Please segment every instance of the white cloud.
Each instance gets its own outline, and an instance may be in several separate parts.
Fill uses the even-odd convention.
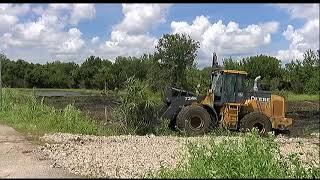
[[[18,40],[16,40],[12,38],[12,34],[8,33],[5,33],[1,38],[3,43],[4,42],[5,42],[3,47],[6,49],[8,48],[8,44],[9,45],[17,47],[21,47],[22,46],[22,42]]]
[[[123,4],[122,7],[122,11],[124,15],[124,18],[122,22],[115,27],[115,30],[126,32],[130,34],[138,34],[146,32],[153,26],[159,23],[161,23],[165,22],[165,16],[168,9],[171,5],[167,4]]]
[[[71,28],[73,29],[69,29],[67,39],[63,41],[60,47],[59,47],[57,52],[60,54],[69,54],[76,53],[83,47],[85,43],[81,38],[82,33],[76,28]]]
[[[31,9],[31,10],[34,14],[39,15],[43,14],[45,10],[43,6],[39,5],[40,6],[33,6]]]
[[[111,39],[107,41],[103,44],[100,47],[101,50],[105,52],[107,56],[111,58],[115,58],[117,56],[138,56],[144,53],[146,53],[154,51],[154,48],[156,44],[157,40],[156,38],[141,34],[139,35],[130,35],[125,32],[117,31],[113,31],[111,34]]]
[[[0,33],[4,33],[14,26],[19,20],[19,16],[26,14],[29,11],[30,7],[29,5],[25,4],[20,5],[6,4],[0,4]]]
[[[278,22],[274,22],[274,21],[256,25],[256,24],[249,25],[244,28],[240,28],[238,23],[230,21],[226,26],[221,20],[215,23],[210,23],[207,17],[201,16],[197,16],[191,25],[186,22],[178,22],[174,21],[171,23],[171,27],[172,33],[184,33],[190,35],[194,39],[200,42],[199,56],[204,59],[198,61],[199,64],[207,64],[210,60],[214,50],[220,57],[234,55],[247,54],[252,53],[259,48],[268,44],[271,42],[271,34],[276,32],[278,28]]]
[[[319,20],[319,4],[300,4],[302,3],[296,4],[291,3],[289,4],[278,4],[277,6],[283,9],[287,10],[290,15],[292,19],[303,19],[310,20],[308,19],[318,18]]]
[[[4,14],[5,15],[0,15],[0,27],[10,26],[16,24],[18,22],[18,18],[15,16]]]
[[[94,18],[95,16],[96,11],[95,10],[95,5],[93,4],[74,4],[74,6],[72,10],[70,21],[70,23],[74,25],[78,24],[79,21],[84,20],[89,20]]]
[[[105,41],[104,43],[100,45],[98,51],[93,51],[103,56],[107,56],[109,58],[114,58],[117,56],[138,56],[144,53],[150,53],[154,51],[155,46],[157,42],[157,38],[153,37],[149,35],[149,30],[157,24],[165,22],[165,16],[168,9],[171,6],[167,4],[122,4],[122,11],[124,15],[124,19],[118,24],[114,26],[110,39]]]
[[[57,10],[70,9],[72,8],[73,4],[69,4],[59,3],[58,4],[52,3],[54,4],[50,4],[48,5],[49,9],[53,10]]]
[[[14,56],[21,58],[30,58],[21,56],[20,52],[31,51],[37,53],[41,51],[42,56],[47,58],[44,60],[53,59],[59,57],[69,57],[83,55],[86,53],[85,48],[85,42],[82,38],[82,32],[77,28],[67,28],[68,25],[74,25],[84,20],[93,18],[95,15],[95,9],[94,5],[79,4],[50,4],[46,7],[38,6],[29,9],[29,10],[39,16],[33,21],[29,20],[19,23],[16,19],[15,21],[10,29],[8,29],[6,33],[2,34],[2,37],[0,41],[0,46],[12,53],[11,49],[15,49]],[[1,14],[0,19],[1,21]]]
[[[295,4],[291,5],[285,4],[287,5],[280,5],[280,8],[285,8],[293,19],[301,19],[305,20],[305,24],[300,28],[295,29],[292,25],[288,25],[286,30],[283,33],[284,38],[289,41],[289,48],[284,50],[284,49],[279,50],[277,56],[280,59],[286,62],[292,60],[299,59],[300,61],[303,57],[304,52],[308,49],[317,50],[320,48],[319,45],[319,4],[301,4],[297,5]]]
[[[208,19],[207,17],[201,16],[197,16],[196,18],[190,26],[187,22],[181,21],[177,22],[175,21],[171,22],[171,25],[172,33],[184,33],[188,34],[192,37],[197,40],[200,40],[203,33],[209,28],[211,24]]]
[[[169,4],[122,4],[123,19],[119,23],[114,25],[109,39],[101,39],[97,36],[84,40],[82,32],[77,26],[81,22],[94,18],[96,13],[95,4],[59,4],[39,5],[17,4],[0,4],[0,49],[4,49],[16,58],[33,59],[35,54],[45,60],[59,58],[80,58],[88,56],[90,54],[113,58],[117,56],[138,56],[144,53],[154,52],[158,38],[150,35],[151,31],[160,24],[166,22],[166,15],[171,5]],[[192,22],[180,21],[171,21],[171,33],[184,33],[189,35],[200,42],[200,47],[198,55],[199,65],[210,64],[211,55],[213,51],[217,52],[219,57],[230,56],[241,56],[255,54],[262,51],[265,46],[269,45],[272,41],[272,35],[278,31],[279,23],[274,21],[253,24],[245,26],[232,21],[228,22],[223,22],[220,20],[210,21],[208,17],[201,15],[196,17]],[[278,51],[277,56],[284,60],[301,57],[306,49],[319,49],[319,4],[289,4],[281,4],[277,7],[287,10],[292,19],[302,19],[306,23],[301,27],[295,27],[290,25],[285,29],[281,30],[284,38],[289,42],[288,49],[284,48]],[[20,18],[27,14],[28,17]]]
[[[26,4],[0,4],[0,12],[1,16],[3,14],[8,14],[18,16],[23,15],[29,11],[30,9],[30,5]]]
[[[98,43],[100,39],[98,36],[96,36],[91,39],[91,43],[94,44]]]

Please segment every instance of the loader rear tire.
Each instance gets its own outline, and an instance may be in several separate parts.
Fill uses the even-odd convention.
[[[266,134],[266,133],[271,131],[272,129],[272,125],[270,119],[265,115],[259,112],[251,112],[243,117],[240,121],[240,130],[242,131],[246,131],[254,129],[252,128],[256,128],[258,129],[260,134]]]
[[[177,117],[176,122],[178,129],[184,132],[188,135],[202,135],[209,131],[212,122],[209,113],[203,107],[199,106],[194,106],[190,105],[192,106],[187,106],[183,108],[182,109],[179,113]]]

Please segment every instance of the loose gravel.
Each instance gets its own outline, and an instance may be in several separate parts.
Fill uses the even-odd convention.
[[[187,148],[186,144],[191,141],[198,142],[205,142],[209,136],[197,137],[156,136],[151,135],[145,136],[133,136],[129,135],[117,136],[108,136],[78,135],[63,133],[57,133],[46,135],[41,138],[46,144],[35,151],[42,158],[53,160],[53,167],[60,167],[67,170],[75,174],[87,177],[122,178],[139,178],[143,177],[147,174],[159,170],[162,166],[174,168],[178,162],[187,160]],[[281,154],[286,155],[293,153],[299,153],[303,162],[310,162],[319,167],[319,137],[308,138],[291,138],[279,136],[275,139],[280,145]],[[226,138],[240,138],[238,137],[232,137],[220,136],[214,138],[217,143]]]

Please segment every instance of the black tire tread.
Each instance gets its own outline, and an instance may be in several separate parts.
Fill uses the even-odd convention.
[[[177,126],[179,129],[180,130],[184,130],[185,125],[184,122],[183,117],[184,117],[186,112],[189,110],[190,106],[184,106],[180,111],[177,116],[176,118],[176,122]]]
[[[206,132],[210,130],[210,125],[212,124],[212,120],[209,113],[208,113],[206,109],[200,106],[195,106],[189,105],[191,106],[187,106],[183,108],[182,108],[177,117],[176,122],[177,125],[180,130],[186,130],[186,132],[188,135],[193,134],[201,134],[202,131],[191,131],[190,130],[186,124],[185,125],[186,121],[184,121],[188,118],[186,117],[188,112],[192,109],[195,110],[195,108],[198,112],[199,113],[203,114],[204,116],[203,120],[205,121],[204,129],[203,131]]]
[[[258,121],[257,120],[257,119],[261,119],[259,121],[264,123],[266,126],[265,125],[266,132],[268,132],[272,130],[272,125],[268,117],[262,113],[260,112],[253,112],[246,114],[240,121],[240,129],[243,130],[249,129],[250,126],[251,128],[252,122]]]

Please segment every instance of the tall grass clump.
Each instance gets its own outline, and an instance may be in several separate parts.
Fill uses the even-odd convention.
[[[119,123],[125,133],[142,135],[157,132],[158,126],[162,124],[158,119],[157,114],[161,100],[160,94],[153,93],[148,85],[144,82],[138,80],[133,77],[127,79],[125,86],[125,89],[121,95],[120,100],[120,105],[112,113],[112,119],[113,123]]]
[[[255,130],[254,132],[243,135],[237,138],[227,138],[218,143],[212,137],[205,146],[204,144],[190,143],[188,146],[189,157],[187,163],[180,163],[175,169],[163,168],[152,176],[159,178],[239,178],[320,178],[320,171],[319,167],[303,167],[297,155],[291,155],[288,157],[283,157],[280,152],[278,145],[274,140],[274,136],[265,138],[261,138]]]
[[[38,101],[33,93],[24,93],[13,89],[9,89],[5,88],[3,91],[3,106],[0,112],[0,122],[7,124],[16,128],[23,131],[37,133],[62,132],[69,133],[92,134],[102,134],[106,133],[104,129],[97,125],[94,121],[74,107],[73,105],[69,105],[61,110],[43,104],[43,99],[40,101]]]

